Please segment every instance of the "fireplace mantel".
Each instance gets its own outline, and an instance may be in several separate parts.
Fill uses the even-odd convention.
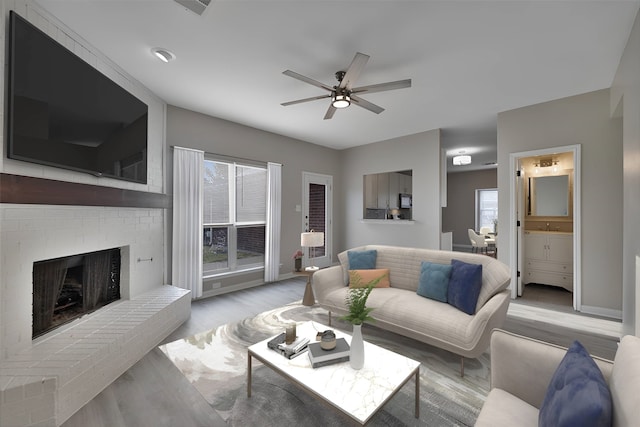
[[[155,193],[86,184],[68,182],[42,178],[0,173],[0,203],[29,204],[59,205],[94,206],[153,208],[171,208],[171,197],[165,194]]]

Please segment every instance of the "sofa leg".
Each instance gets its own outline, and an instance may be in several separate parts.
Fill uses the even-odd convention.
[[[460,368],[460,375],[463,379],[464,375],[464,358],[462,355],[461,358],[460,363],[461,361]]]
[[[328,311],[328,326],[331,326],[332,324],[332,322],[331,311]]]

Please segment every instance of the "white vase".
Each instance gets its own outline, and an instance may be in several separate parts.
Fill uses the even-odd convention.
[[[362,325],[353,325],[353,331],[350,349],[350,364],[353,369],[358,370],[362,368],[364,364],[364,346],[362,334],[361,329]]]

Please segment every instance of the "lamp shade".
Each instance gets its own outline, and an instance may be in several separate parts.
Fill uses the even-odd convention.
[[[301,246],[306,247],[319,247],[324,245],[324,232],[315,232],[307,232],[301,233]]]

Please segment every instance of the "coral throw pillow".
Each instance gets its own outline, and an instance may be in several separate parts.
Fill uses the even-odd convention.
[[[367,269],[363,270],[349,270],[349,288],[359,288],[366,287],[374,281],[378,280],[374,287],[381,288],[386,287],[390,287],[389,269]]]

